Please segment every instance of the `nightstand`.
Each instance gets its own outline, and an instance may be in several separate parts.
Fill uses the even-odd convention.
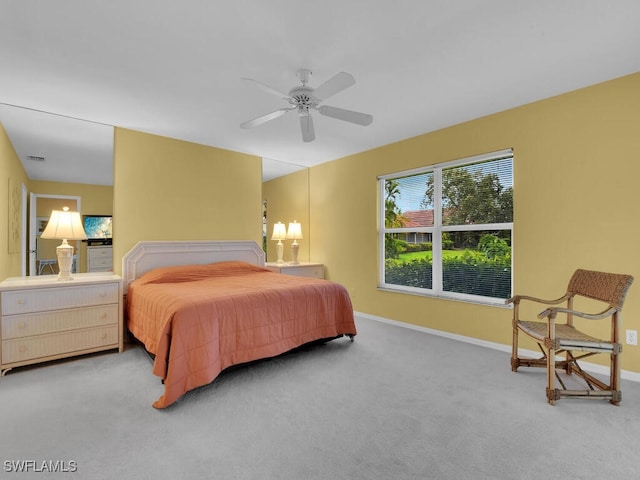
[[[59,281],[55,275],[10,278],[0,282],[0,376],[15,367],[105,350],[117,349],[123,352],[123,322],[122,279],[117,275],[101,273],[74,274],[74,280]]]
[[[265,264],[265,268],[266,268],[274,272],[290,275],[324,279],[324,264],[318,263],[302,262],[296,265],[290,264],[291,263],[278,264],[275,262],[269,262]]]

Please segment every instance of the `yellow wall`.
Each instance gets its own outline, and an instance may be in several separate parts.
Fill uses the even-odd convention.
[[[21,222],[19,211],[15,212],[15,207],[10,213],[10,208],[14,207],[17,200],[19,210],[21,202],[21,186],[25,185],[28,189],[28,177],[1,123],[0,124],[0,233],[0,280],[12,276],[19,276],[21,272],[21,259],[19,251],[10,251],[9,234],[10,236],[9,225],[15,225],[16,221]],[[25,242],[20,233],[20,242]],[[9,201],[12,196],[13,200]],[[26,255],[26,247],[24,250]]]
[[[30,188],[31,192],[41,194],[78,196],[81,197],[81,214],[102,214],[109,215],[113,213],[113,186],[108,186],[58,182],[36,181],[30,181]]]
[[[350,290],[356,311],[507,345],[511,344],[510,309],[381,291],[377,287],[377,176],[511,147],[514,151],[514,280],[516,292],[554,298],[564,292],[570,274],[578,267],[633,274],[638,279],[632,287],[625,306],[622,328],[640,330],[640,265],[636,243],[640,230],[636,220],[640,141],[640,74],[634,74],[310,168],[308,177],[296,174],[264,184],[264,197],[269,203],[269,236],[273,221],[300,220],[306,237],[301,243],[301,258],[325,263],[328,277],[345,285]],[[114,227],[114,271],[121,273],[121,257],[139,240],[251,239],[261,243],[261,161],[257,157],[147,134],[116,128],[113,201]],[[26,183],[26,175],[3,129],[0,133],[0,224],[7,225],[9,179]],[[7,235],[0,237],[0,276],[19,275],[19,255],[7,253]],[[640,373],[640,347],[625,346],[622,367]],[[308,188],[308,218],[304,219],[304,189]],[[83,194],[83,212],[88,209]],[[274,257],[273,242],[267,241]]]
[[[114,251],[114,273],[121,273],[121,259],[139,240],[255,240],[260,246],[262,235],[262,203],[261,159],[258,157],[120,128],[116,128],[114,150]]]
[[[265,182],[263,186],[263,199],[267,201],[267,261],[272,262],[277,261],[276,242],[270,239],[273,232],[273,224],[280,221],[288,227],[289,222],[296,221],[301,224],[304,239],[297,241],[300,245],[298,258],[300,262],[309,261],[310,241],[312,234],[310,230],[309,213],[309,170],[303,170]],[[284,240],[283,258],[286,263],[292,260],[291,240]]]
[[[514,151],[514,283],[516,292],[554,298],[564,293],[569,277],[577,267],[632,274],[636,277],[625,305],[622,328],[640,330],[640,262],[637,243],[640,233],[637,212],[640,171],[640,73],[618,79],[430,133],[310,168],[311,260],[325,263],[328,277],[345,285],[351,293],[356,311],[507,345],[511,342],[510,309],[377,290],[377,176],[390,173],[512,147]],[[640,347],[624,346],[623,368],[640,373]],[[606,336],[608,326],[599,330]]]

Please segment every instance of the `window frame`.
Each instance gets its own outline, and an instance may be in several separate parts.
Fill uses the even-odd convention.
[[[444,291],[443,286],[442,241],[442,233],[457,231],[507,230],[511,231],[511,293],[513,293],[513,276],[514,254],[513,234],[514,222],[462,225],[443,225],[442,212],[442,173],[445,169],[494,160],[510,156],[512,160],[512,181],[513,179],[513,148],[497,151],[430,165],[413,169],[381,175],[377,177],[378,189],[378,290],[390,291],[488,305],[505,306],[504,299],[454,292]],[[431,289],[385,283],[385,234],[392,233],[430,233],[432,237],[432,275],[433,281]],[[386,181],[390,180],[425,173],[434,173],[434,205],[433,226],[421,227],[385,228],[385,217]]]

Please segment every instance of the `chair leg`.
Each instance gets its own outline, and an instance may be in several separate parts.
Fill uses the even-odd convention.
[[[621,398],[620,387],[620,372],[619,355],[614,352],[611,356],[610,386],[610,388],[612,391],[612,398],[610,401],[611,404],[618,406],[620,405]]]
[[[518,331],[517,327],[514,327],[513,332],[512,346],[511,365],[512,372],[516,372],[519,366],[518,351]]]
[[[554,348],[548,347],[546,352],[547,360],[547,385],[546,392],[548,403],[551,405],[555,405],[556,398],[555,383],[555,370],[556,364],[555,359],[556,353]]]

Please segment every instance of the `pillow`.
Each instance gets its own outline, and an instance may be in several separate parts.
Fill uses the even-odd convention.
[[[212,277],[220,277],[244,274],[252,272],[269,271],[256,265],[240,261],[226,261],[209,264],[182,265],[156,268],[144,274],[134,282],[140,285],[155,283],[176,283],[194,281]]]

